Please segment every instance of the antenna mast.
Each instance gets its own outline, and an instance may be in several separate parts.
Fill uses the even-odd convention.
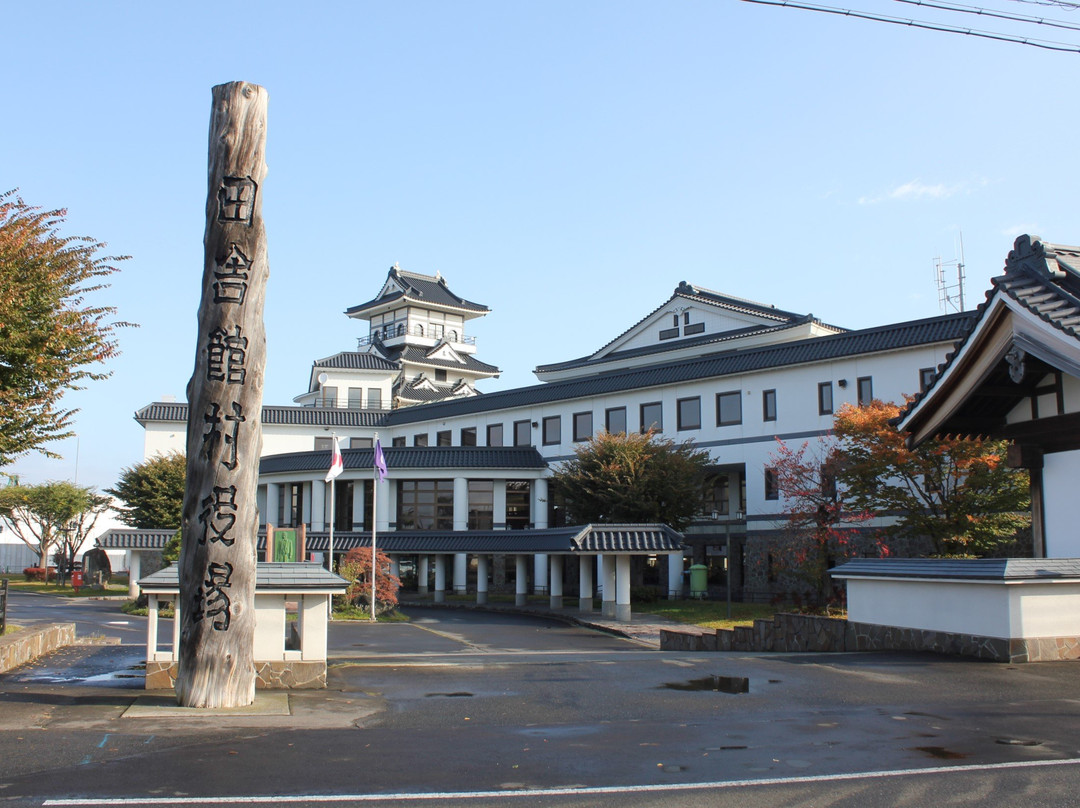
[[[959,258],[948,261],[943,260],[940,256],[934,259],[935,271],[935,278],[938,289],[939,308],[948,313],[952,311],[961,312],[965,311],[964,295],[965,268],[962,235],[962,230],[959,236]],[[955,283],[950,283],[945,271],[954,267],[956,271],[956,278]]]

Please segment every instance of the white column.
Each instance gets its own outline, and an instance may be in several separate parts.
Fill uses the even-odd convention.
[[[630,622],[631,618],[630,593],[630,556],[626,554],[620,554],[615,557],[616,582],[615,587],[615,619],[621,622]]]
[[[477,605],[483,605],[487,603],[488,589],[489,556],[485,555],[477,555]]]
[[[311,481],[301,483],[302,497],[303,502],[301,512],[301,521],[307,525],[311,525],[312,519],[313,491],[312,492],[313,485]]]
[[[506,529],[506,480],[495,479],[493,485],[493,523],[494,529]]]
[[[313,532],[326,530],[325,513],[326,509],[327,485],[323,480],[317,480],[310,483],[312,493],[312,497],[310,521],[311,529]]]
[[[516,565],[515,578],[515,605],[520,606],[526,605],[527,601],[527,569],[528,555],[519,554],[515,556]]]
[[[156,594],[148,594],[147,603],[148,612],[147,627],[147,662],[157,660],[158,648],[158,599]]]
[[[140,592],[138,581],[141,576],[141,553],[137,550],[133,549],[129,549],[125,551],[129,575],[129,598],[139,598]]]
[[[463,531],[468,529],[468,481],[466,477],[455,477],[453,481],[453,530],[458,531]]]
[[[376,516],[377,522],[376,531],[388,531],[391,522],[396,522],[396,497],[391,496],[391,488],[396,489],[396,482],[389,479],[381,483],[376,484],[377,510]]]
[[[437,603],[445,602],[446,574],[446,556],[438,553],[435,557],[435,584],[434,601]]]
[[[280,485],[272,482],[267,484],[266,489],[266,512],[264,515],[263,523],[277,525],[280,506]]]
[[[429,569],[429,556],[425,555],[420,555],[418,559],[418,588],[417,590],[419,594],[428,594],[428,584],[430,572]]]
[[[300,628],[301,650],[301,660],[327,660],[328,607],[327,602],[328,595],[307,595],[300,597],[298,618],[301,622]]]
[[[537,479],[532,482],[531,489],[531,520],[535,528],[540,529],[546,529],[548,526],[548,479]]]
[[[390,562],[390,575],[397,577],[400,573],[399,558],[397,554],[388,555]]]
[[[548,569],[549,563],[547,554],[536,554],[534,557],[534,594],[541,595],[546,594],[548,590]]]
[[[550,589],[549,587],[550,597],[549,604],[551,609],[563,609],[563,562],[564,556],[559,554],[554,554],[549,556],[550,570]]]
[[[593,574],[594,556],[586,555],[582,555],[578,557],[579,559],[579,611],[583,613],[590,613],[593,609]]]
[[[467,591],[467,579],[468,557],[466,553],[455,553],[453,559],[453,590],[455,594],[465,594]]]
[[[667,554],[668,572],[668,600],[678,600],[682,594],[683,570],[684,565],[682,552]]]
[[[358,532],[363,531],[364,520],[367,508],[369,504],[365,495],[365,481],[361,479],[353,480],[352,499],[352,504],[353,508],[352,517],[352,530]]]
[[[170,651],[172,660],[178,660],[179,656],[180,640],[182,620],[180,601],[180,593],[178,593],[173,600],[173,610],[174,614],[172,626],[172,642]]]
[[[616,567],[614,555],[600,555],[600,566],[602,577],[602,617],[614,618],[616,610]]]

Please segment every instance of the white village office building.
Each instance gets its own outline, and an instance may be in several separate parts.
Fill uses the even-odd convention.
[[[390,476],[378,487],[377,532],[426,537],[412,552],[422,587],[427,583],[429,553],[436,563],[436,579],[451,561],[450,584],[455,591],[475,590],[480,562],[452,549],[463,531],[520,531],[526,549],[528,532],[563,526],[564,520],[547,488],[551,470],[599,430],[615,432],[652,429],[679,442],[689,439],[712,456],[710,483],[701,514],[684,537],[695,562],[730,560],[730,584],[735,598],[763,598],[771,595],[767,571],[746,559],[766,552],[782,506],[771,466],[777,438],[794,444],[828,435],[835,411],[845,402],[896,401],[925,388],[972,321],[972,314],[953,314],[851,331],[813,317],[726,295],[681,281],[668,299],[591,355],[536,367],[539,385],[481,394],[476,385],[499,370],[478,360],[468,323],[490,309],[453,294],[444,278],[407,272],[394,266],[375,299],[347,309],[346,315],[367,324],[356,348],[313,362],[305,390],[289,405],[264,405],[259,497],[260,523],[282,527],[306,525],[309,549],[325,553],[327,528],[333,520],[336,554],[370,541],[372,490],[372,441],[376,431],[386,450]],[[187,405],[155,401],[134,416],[145,429],[144,457],[184,449]],[[331,431],[342,445],[346,471],[335,481],[335,512],[331,514],[324,476],[330,464]],[[535,592],[562,591],[562,581],[552,581],[552,560],[538,551],[531,572]],[[668,557],[672,546],[645,540],[609,549]],[[483,571],[497,586],[507,571],[499,555]],[[680,556],[666,577],[657,569],[657,582],[673,587],[683,568]]]

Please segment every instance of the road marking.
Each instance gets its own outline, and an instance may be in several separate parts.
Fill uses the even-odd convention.
[[[577,796],[690,791],[823,783],[867,779],[881,779],[932,774],[946,774],[1063,766],[1080,764],[1080,758],[1071,759],[980,764],[860,772],[825,775],[704,782],[696,783],[585,787],[566,787],[460,792],[397,793],[335,795],[303,795],[127,798],[115,799],[55,799],[43,801],[44,806],[197,805],[237,803],[242,804],[371,802],[468,800],[473,799],[501,799],[511,797]]]

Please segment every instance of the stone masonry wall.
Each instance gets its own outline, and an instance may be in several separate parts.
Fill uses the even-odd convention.
[[[776,614],[773,618],[756,620],[753,625],[728,629],[685,631],[661,630],[661,650],[701,652],[718,651],[795,653],[799,652],[908,651],[931,652],[1011,663],[1080,659],[1080,637],[1017,639],[1012,640],[851,622],[843,619],[794,614]]]
[[[11,670],[56,649],[75,642],[75,623],[59,623],[25,628],[0,638],[0,673]]]

